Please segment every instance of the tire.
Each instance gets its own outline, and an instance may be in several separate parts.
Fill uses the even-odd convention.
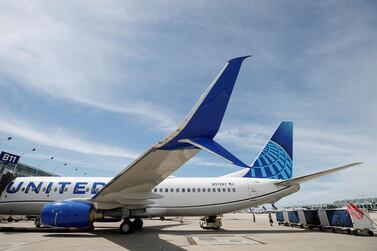
[[[142,230],[143,226],[143,220],[139,218],[137,218],[132,222],[133,228],[135,231],[139,231]]]
[[[370,236],[374,236],[374,232],[372,230],[368,230],[368,235]]]
[[[129,234],[133,233],[133,225],[131,221],[130,220],[126,220],[120,225],[119,230],[119,232],[122,234]]]

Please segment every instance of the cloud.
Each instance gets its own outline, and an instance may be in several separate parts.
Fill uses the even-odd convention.
[[[7,120],[0,120],[0,131],[6,133],[15,137],[19,137],[40,144],[56,148],[87,154],[111,156],[134,159],[138,156],[138,153],[128,149],[99,143],[84,139],[80,136],[72,132],[66,130],[60,127],[46,126],[43,127],[27,121],[9,116],[6,116]]]
[[[139,55],[131,47],[124,44],[122,40],[135,33],[132,23],[141,17],[125,15],[135,7],[129,4],[118,9],[115,3],[104,4],[100,6],[96,3],[92,6],[86,6],[73,2],[69,4],[57,3],[46,5],[36,1],[27,8],[19,8],[19,2],[5,3],[0,12],[0,27],[2,34],[0,41],[0,73],[10,79],[15,83],[32,91],[64,100],[86,105],[112,112],[130,115],[142,121],[146,121],[162,130],[169,130],[177,125],[176,121],[172,119],[173,115],[162,107],[148,101],[135,98],[132,94],[138,91],[137,81],[132,73],[133,65],[140,60]],[[121,90],[122,93],[129,93],[129,95],[119,95],[116,90]],[[117,25],[110,25],[106,22],[107,18]],[[98,13],[98,7],[104,12]],[[85,11],[79,14],[83,7]],[[119,41],[115,38],[120,35]]]

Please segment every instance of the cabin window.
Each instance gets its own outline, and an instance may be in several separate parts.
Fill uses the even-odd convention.
[[[162,193],[163,191],[162,187],[161,189],[160,187],[159,192]]]
[[[191,192],[191,189],[189,188],[188,187],[187,192]]]
[[[226,192],[226,189],[224,188],[221,190],[224,192]]]
[[[229,188],[226,190],[229,192],[231,192],[231,189]]]
[[[169,189],[167,187],[165,190],[165,193],[168,193],[169,191]]]
[[[236,192],[236,189],[234,188],[231,189],[233,190],[231,191]]]
[[[199,187],[197,190],[200,194],[201,190]]]
[[[206,189],[204,188],[201,189],[203,190],[201,191],[206,192]]]
[[[157,192],[157,188],[156,189],[155,187],[154,192]]]
[[[209,188],[208,187],[207,192],[211,192],[211,189]]]
[[[196,189],[194,188],[193,187],[192,192],[196,192]]]
[[[64,190],[66,193],[68,190],[67,186]]]
[[[217,192],[221,192],[221,189],[219,188],[218,187]]]
[[[213,187],[212,192],[216,192],[216,189],[214,188]]]
[[[184,193],[185,192],[185,188],[182,188],[182,192]]]
[[[173,193],[174,192],[174,188],[171,188],[170,191],[171,192]]]
[[[179,188],[176,188],[176,192],[179,193]]]

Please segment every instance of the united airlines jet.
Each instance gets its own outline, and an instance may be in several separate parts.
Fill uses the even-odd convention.
[[[359,164],[355,163],[299,177],[292,178],[293,150],[293,122],[282,122],[274,133],[252,165],[245,164],[214,140],[220,126],[243,60],[248,57],[239,57],[229,61],[221,71],[179,127],[170,135],[152,146],[115,177],[18,177],[9,183],[0,198],[0,214],[28,215],[36,217],[36,225],[67,228],[84,228],[93,229],[93,223],[103,221],[123,221],[119,228],[121,233],[128,233],[142,229],[143,223],[142,218],[151,217],[180,216],[204,216],[207,223],[217,215],[269,203],[274,203],[286,196],[298,191],[300,183]],[[169,176],[201,150],[211,153],[242,168],[241,170],[224,176],[212,178],[174,178]]]

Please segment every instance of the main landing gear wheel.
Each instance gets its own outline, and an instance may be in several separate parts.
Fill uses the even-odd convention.
[[[125,221],[120,225],[119,230],[121,234],[128,234],[133,233],[133,224],[129,219],[125,219],[127,220],[123,220]]]
[[[142,219],[138,218],[137,218],[132,222],[133,226],[133,229],[137,231],[138,231],[142,230],[143,224],[143,223]]]

